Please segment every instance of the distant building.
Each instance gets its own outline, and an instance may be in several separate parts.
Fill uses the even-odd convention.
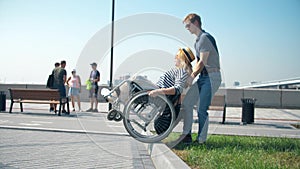
[[[221,87],[225,88],[225,83],[224,82],[220,84],[220,88]]]
[[[116,86],[123,82],[123,81],[131,78],[131,76],[129,75],[126,75],[122,76],[118,77],[120,78],[114,79],[114,81],[113,85]],[[145,74],[143,77],[147,79],[148,79],[148,78]],[[109,81],[106,82],[109,84]]]
[[[285,79],[281,80],[265,82],[257,82],[255,81],[251,82],[249,86],[243,86],[239,88],[262,88],[279,89],[290,89],[299,90],[300,88],[300,79],[299,77],[297,78]]]
[[[251,85],[256,85],[260,83],[260,82],[255,81],[251,81],[250,84]]]
[[[114,80],[114,84],[115,86],[120,84],[121,82],[130,78],[132,76],[128,75],[123,75],[125,76],[120,76],[119,78]]]
[[[233,86],[238,87],[236,86],[240,86],[240,82],[239,81],[235,81],[233,84]]]

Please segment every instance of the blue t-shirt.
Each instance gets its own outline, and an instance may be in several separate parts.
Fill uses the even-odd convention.
[[[90,80],[92,80],[93,81],[93,85],[98,85],[98,82],[94,82],[93,80],[98,79],[99,78],[100,80],[100,72],[97,70],[92,70],[90,76]]]

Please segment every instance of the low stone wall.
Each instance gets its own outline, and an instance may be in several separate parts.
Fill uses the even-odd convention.
[[[234,107],[241,107],[242,104],[241,99],[244,98],[255,98],[257,99],[256,103],[256,107],[280,108],[291,108],[300,109],[300,90],[275,89],[245,89],[225,88],[220,88],[216,94],[222,94],[226,95],[227,106]],[[10,97],[8,91],[9,88],[29,88],[42,89],[46,88],[45,85],[20,84],[0,84],[0,91],[4,91],[8,100]],[[86,102],[89,101],[89,95],[88,91],[85,86],[82,86],[82,91],[80,95],[82,101]],[[104,103],[104,98],[99,94],[99,101]],[[103,87],[107,88],[107,85],[100,85],[99,93]]]
[[[46,87],[45,85],[27,84],[0,84],[0,91],[4,91],[6,95],[6,98],[9,99],[10,97],[8,89],[11,88],[27,88],[42,89],[46,89]],[[89,100],[89,92],[90,91],[86,90],[86,86],[82,86],[80,96],[81,101],[86,102],[90,101]],[[103,97],[100,94],[100,90],[104,87],[108,87],[104,85],[100,85],[99,88],[99,100],[100,102],[104,102],[105,101]],[[67,90],[67,95],[68,93],[68,88]]]
[[[226,89],[220,89],[218,92],[226,95],[226,101],[228,106],[235,107],[240,107],[242,104],[241,99],[244,98],[253,98],[257,99],[256,103],[256,107],[275,108],[284,108],[299,109],[300,107],[300,90],[277,89],[249,89],[251,88],[245,89],[238,89],[228,88]]]

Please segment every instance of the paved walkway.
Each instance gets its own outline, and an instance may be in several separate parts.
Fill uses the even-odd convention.
[[[25,104],[24,113],[10,113],[0,112],[0,168],[167,168],[164,164],[158,166],[153,159],[160,159],[160,156],[153,157],[149,155],[148,145],[139,142],[130,137],[124,128],[122,122],[113,122],[106,120],[106,113],[73,113],[69,116],[56,116],[47,111],[49,105],[35,105]],[[255,123],[248,125],[240,125],[241,113],[241,108],[227,108],[226,125],[218,124],[221,120],[221,112],[210,111],[210,123],[209,134],[243,135],[260,136],[300,138],[300,131],[289,124],[300,124],[300,110],[256,109],[255,116]],[[170,156],[174,159],[169,150],[165,149],[162,155],[167,155],[163,159],[167,161]],[[102,112],[107,112],[107,104],[100,104]],[[181,131],[182,123],[180,123],[174,131]],[[87,110],[88,104],[83,102],[83,108]],[[14,111],[19,112],[18,106],[16,103]],[[197,125],[195,122],[193,131],[197,131]]]
[[[116,168],[129,169],[134,168],[138,169],[143,168],[150,169],[155,168],[146,146],[142,143],[135,140],[126,133],[123,127],[123,123],[110,122],[106,120],[106,114],[102,113],[89,113],[83,112],[79,114],[73,113],[69,116],[56,116],[47,111],[48,105],[30,105],[25,105],[24,113],[13,113],[12,114],[1,112],[0,115],[0,168]],[[14,109],[15,112],[20,110]]]
[[[0,168],[121,168],[154,168],[152,161],[144,145],[140,144],[128,137],[125,137],[113,135],[92,135],[57,132],[34,131],[26,130],[17,130],[1,129],[0,154]]]

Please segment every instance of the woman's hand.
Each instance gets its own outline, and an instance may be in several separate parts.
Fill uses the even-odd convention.
[[[150,97],[155,97],[159,95],[160,94],[160,90],[159,92],[160,89],[156,89],[156,90],[149,91],[148,94]]]

